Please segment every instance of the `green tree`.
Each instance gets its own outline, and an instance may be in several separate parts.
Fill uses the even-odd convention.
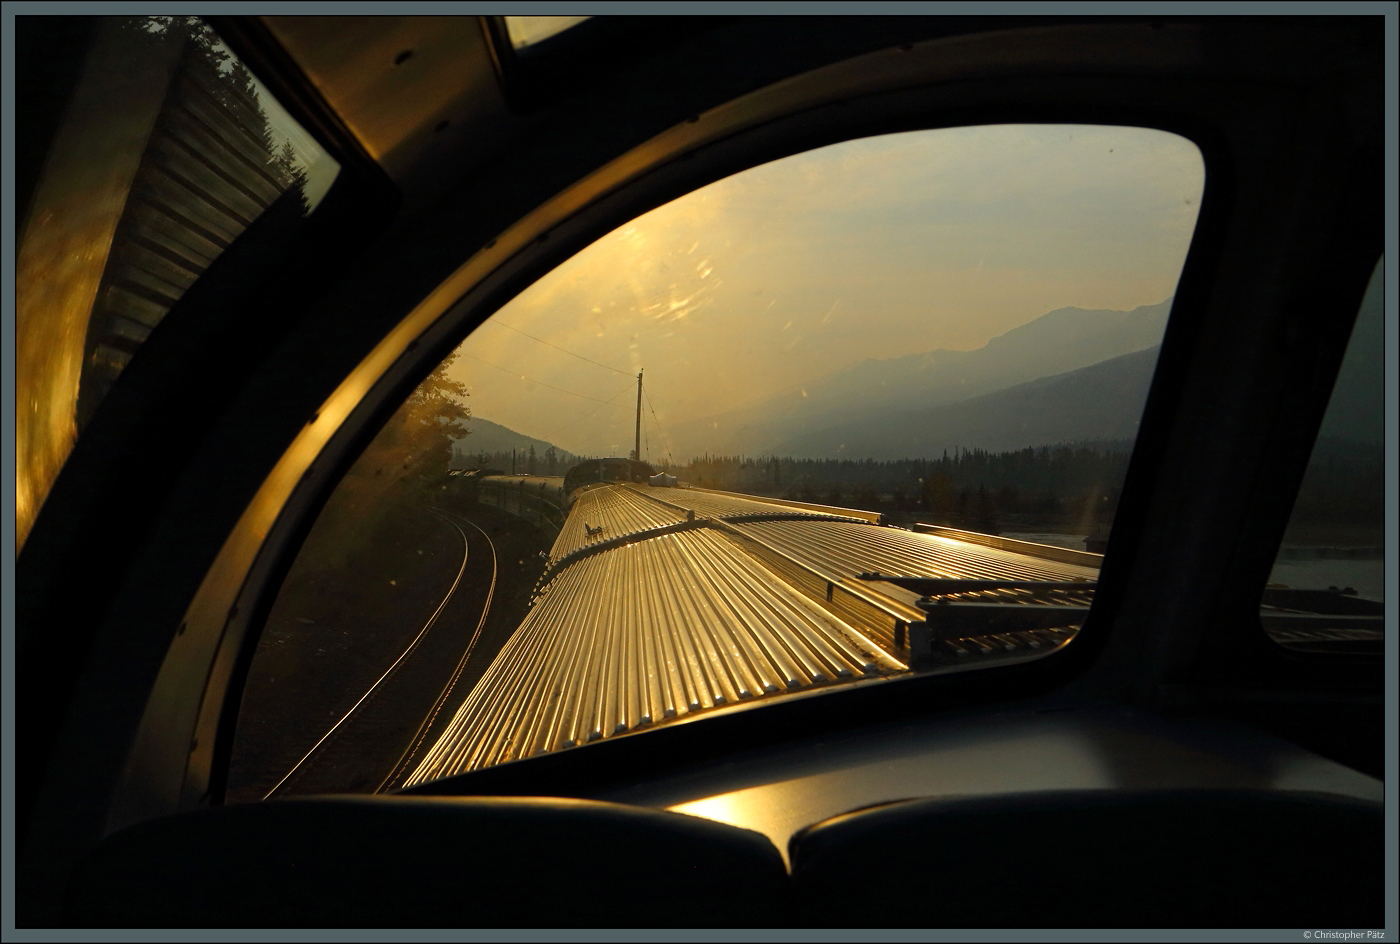
[[[960,525],[965,524],[973,510],[973,494],[970,488],[963,488],[958,492],[953,511],[954,516],[958,519]]]
[[[462,433],[465,423],[472,416],[464,400],[470,395],[465,385],[451,378],[447,372],[458,356],[455,352],[442,362],[409,396],[378,438],[386,439],[385,446],[401,452],[400,463],[405,470],[412,470],[413,476],[435,478],[445,471],[451,456],[453,443]]]
[[[119,18],[121,28],[138,43],[150,47],[181,46],[182,68],[204,76],[199,83],[204,91],[255,144],[265,154],[262,159],[266,172],[284,192],[293,191],[303,216],[311,211],[305,195],[307,173],[289,141],[279,146],[263,105],[256,80],[243,63],[229,53],[209,24],[197,16],[131,16]]]
[[[945,518],[954,513],[958,497],[954,481],[950,475],[942,470],[929,475],[924,482],[924,505],[930,515]]]
[[[270,162],[273,174],[287,190],[296,194],[303,216],[309,214],[311,208],[305,193],[308,176],[289,141],[285,141],[272,157]]]
[[[996,513],[996,507],[991,495],[983,484],[979,484],[975,501],[973,527],[978,531],[994,535],[1000,533]]]
[[[339,483],[322,512],[302,552],[299,565],[323,572],[342,571],[362,550],[399,533],[406,511],[418,511],[446,487],[446,474],[452,457],[454,441],[462,436],[462,423],[471,417],[464,401],[468,394],[465,386],[447,375],[455,355],[438,366],[405,400]]]

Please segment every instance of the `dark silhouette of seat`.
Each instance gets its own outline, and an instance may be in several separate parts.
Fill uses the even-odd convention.
[[[1090,790],[957,799],[916,799],[835,816],[794,836],[791,847],[796,909],[804,915],[832,900],[842,901],[841,916],[855,926],[991,927],[1381,927],[1383,923],[1383,810],[1380,804],[1331,795],[1248,790],[1098,791]]]
[[[683,815],[592,801],[531,798],[446,798],[334,796],[205,809],[141,823],[105,838],[81,865],[69,887],[69,917],[80,927],[354,927],[757,926],[789,923],[787,873],[775,846],[758,833]]]

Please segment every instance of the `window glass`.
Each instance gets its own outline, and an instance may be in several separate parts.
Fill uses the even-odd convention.
[[[16,386],[27,393],[17,412],[17,541],[21,546],[47,491],[80,432],[141,345],[190,286],[241,234],[284,226],[308,215],[327,191],[339,168],[198,17],[100,17],[87,55],[81,58],[71,97],[30,200],[17,258]]]
[[[591,18],[590,16],[573,16],[558,15],[554,16],[503,16],[511,45],[517,52],[545,41]]]
[[[1377,264],[1361,305],[1339,374],[1263,598],[1262,621],[1271,638],[1288,647],[1313,651],[1380,652],[1384,618],[1384,387],[1383,260]]]
[[[280,592],[251,668],[230,776],[231,799],[412,784],[824,686],[974,669],[1045,657],[1071,643],[1087,609],[1203,188],[1201,154],[1180,136],[1136,127],[1005,125],[911,132],[851,141],[769,163],[712,184],[617,228],[539,280],[476,330],[399,411],[331,497]]]

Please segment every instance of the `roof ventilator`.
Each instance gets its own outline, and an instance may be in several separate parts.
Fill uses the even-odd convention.
[[[921,595],[916,605],[927,614],[924,621],[910,623],[907,628],[907,642],[911,665],[914,669],[930,668],[935,660],[935,643],[972,639],[984,641],[999,634],[1018,633],[1041,629],[1078,628],[1088,614],[1097,582],[1089,580],[1061,582],[1050,581],[940,578],[882,575],[873,572],[859,574],[858,579],[885,581]]]

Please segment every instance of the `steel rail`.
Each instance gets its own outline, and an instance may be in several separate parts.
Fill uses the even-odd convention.
[[[415,734],[411,744],[390,773],[379,785],[374,792],[381,793],[407,770],[424,741],[438,715],[447,702],[465,669],[466,665],[478,642],[492,604],[498,573],[498,556],[489,535],[471,520],[459,514],[448,513],[476,529],[485,540],[492,556],[492,573],[482,610],[481,616],[452,676]]]
[[[463,555],[462,562],[452,584],[447,593],[414,639],[390,666],[365,692],[355,703],[261,799],[266,800],[274,796],[311,757],[315,755],[337,730],[359,710],[381,685],[417,647],[456,591],[469,559],[469,546],[466,534],[453,522],[434,509],[430,509],[459,532],[463,542]]]

